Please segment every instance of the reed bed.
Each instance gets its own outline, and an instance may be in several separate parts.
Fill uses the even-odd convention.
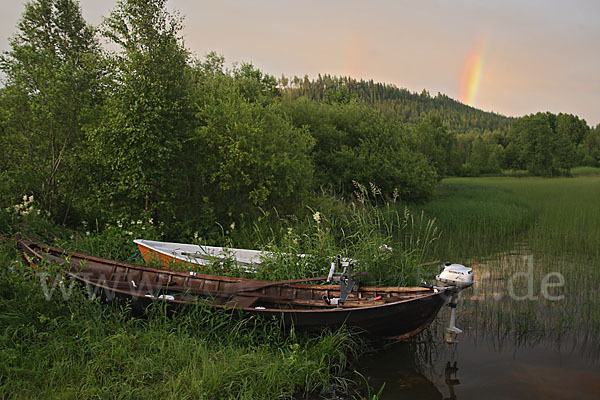
[[[542,340],[567,341],[569,345],[582,347],[599,352],[590,348],[588,337],[600,334],[600,315],[595,294],[600,281],[600,203],[600,178],[591,176],[571,178],[548,179],[536,178],[495,178],[451,179],[444,182],[448,189],[438,199],[423,208],[431,215],[435,215],[441,231],[441,237],[436,250],[446,249],[460,260],[474,268],[477,284],[462,297],[465,305],[461,314],[462,324],[483,334],[492,334],[500,340],[508,338],[515,343],[528,344]],[[473,207],[463,207],[464,203],[470,203]],[[472,209],[471,216],[464,216]],[[486,222],[479,226],[478,221]]]
[[[489,184],[490,179],[482,178],[458,179],[445,179],[440,186],[438,197],[422,206],[413,206],[414,212],[424,212],[429,218],[434,218],[441,235],[433,250],[436,256],[449,260],[458,259],[466,256],[484,255],[511,247],[513,243],[535,223],[536,217],[536,210],[533,205],[517,197],[505,188]]]

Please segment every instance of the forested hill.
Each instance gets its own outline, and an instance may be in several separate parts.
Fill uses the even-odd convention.
[[[296,98],[304,96],[317,101],[344,101],[354,97],[366,102],[385,112],[392,112],[398,115],[403,122],[409,122],[431,114],[439,116],[449,129],[456,133],[475,132],[479,133],[490,132],[506,132],[513,119],[499,114],[483,111],[461,103],[443,94],[439,93],[433,97],[424,89],[420,94],[389,84],[354,79],[349,77],[339,77],[327,75],[319,75],[317,79],[311,80],[307,77],[301,78],[296,77],[290,78],[283,76],[278,80],[283,92],[292,98]]]

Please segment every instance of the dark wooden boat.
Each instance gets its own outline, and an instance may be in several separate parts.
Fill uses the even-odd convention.
[[[318,331],[324,328],[335,328],[345,325],[360,328],[374,335],[404,339],[409,338],[419,333],[431,323],[440,309],[448,300],[451,290],[416,287],[361,287],[351,291],[344,303],[335,305],[330,300],[340,296],[340,285],[301,284],[294,281],[276,282],[208,275],[160,269],[128,263],[72,252],[22,239],[17,236],[17,246],[30,264],[37,267],[42,263],[57,263],[62,266],[66,275],[86,286],[91,293],[109,300],[116,298],[128,298],[144,304],[160,299],[174,305],[204,301],[222,309],[241,310],[244,314],[267,318],[280,317],[284,324],[299,330]]]

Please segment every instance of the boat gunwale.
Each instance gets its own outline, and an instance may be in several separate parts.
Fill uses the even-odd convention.
[[[331,306],[331,308],[313,309],[293,309],[271,308],[239,307],[229,307],[224,304],[213,304],[212,307],[228,310],[234,309],[244,311],[256,312],[260,313],[264,312],[291,313],[301,313],[346,312],[361,310],[371,310],[395,306],[400,304],[417,300],[424,300],[428,298],[444,294],[445,291],[438,291],[420,295],[383,304],[379,304],[370,306],[344,307],[339,307]],[[174,299],[162,298],[155,296],[150,297],[132,292],[116,288],[111,288],[102,284],[88,280],[73,273],[67,273],[67,274],[80,281],[109,291],[143,299],[153,300],[157,300],[176,303],[193,305],[194,301],[189,301]],[[244,297],[255,297],[250,295]]]
[[[162,269],[154,267],[114,260],[104,258],[97,256],[80,253],[23,239],[19,241],[26,244],[31,244],[41,249],[49,249],[55,252],[85,260],[89,260],[112,266],[117,266],[150,272],[159,274],[174,275],[192,279],[203,279],[228,282],[232,283],[243,282],[258,282],[271,283],[275,281],[266,281],[247,278],[202,274],[194,271],[182,271]],[[361,289],[365,291],[394,292],[427,292],[432,290],[424,287],[417,286],[395,287],[397,286],[362,286]],[[321,285],[297,283],[295,284],[286,284],[285,287],[292,287],[304,289],[312,289],[339,290],[340,285]],[[189,273],[194,272],[194,275]],[[41,258],[38,254],[38,258]]]

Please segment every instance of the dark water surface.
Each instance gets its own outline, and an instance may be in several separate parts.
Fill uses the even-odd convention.
[[[385,383],[380,399],[600,399],[600,336],[598,326],[598,315],[600,307],[596,275],[580,279],[588,265],[574,265],[563,260],[536,258],[526,249],[520,249],[496,255],[486,260],[471,263],[475,271],[476,285],[463,293],[458,311],[457,326],[465,332],[458,337],[459,343],[448,346],[443,341],[449,315],[448,306],[442,309],[433,326],[411,341],[383,345],[361,360],[359,369],[375,392]],[[557,284],[542,291],[542,282]],[[561,280],[556,275],[557,271],[564,278],[564,284],[559,286]]]
[[[376,391],[385,383],[381,399],[554,399],[600,399],[600,364],[597,357],[581,353],[581,347],[571,339],[566,339],[569,343],[537,344],[518,347],[509,342],[499,343],[491,338],[479,337],[465,332],[459,343],[448,348],[444,343],[399,343],[387,346],[362,360],[361,371]]]

